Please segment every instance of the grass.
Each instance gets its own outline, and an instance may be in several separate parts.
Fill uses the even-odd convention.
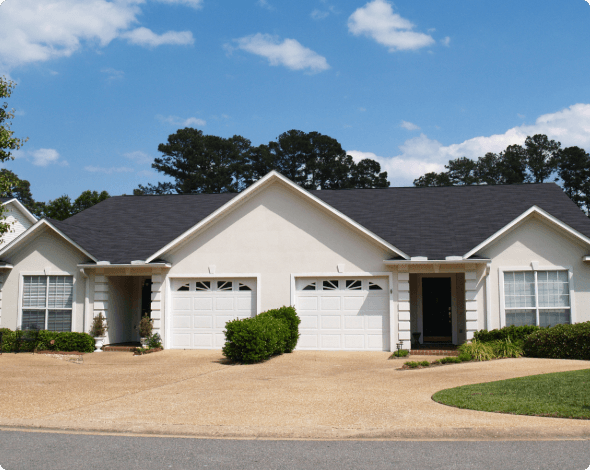
[[[439,391],[432,396],[433,400],[440,403],[460,408],[482,411],[550,417],[586,419],[590,419],[590,369],[584,370],[546,374],[512,379],[488,383],[470,385]]]

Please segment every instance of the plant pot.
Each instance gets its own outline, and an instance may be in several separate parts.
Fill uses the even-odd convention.
[[[101,336],[99,337],[94,337],[95,345],[95,351],[93,352],[103,352],[101,348],[103,347],[106,336]]]
[[[148,348],[148,339],[147,337],[143,337],[139,339],[141,340],[140,341],[142,348]]]

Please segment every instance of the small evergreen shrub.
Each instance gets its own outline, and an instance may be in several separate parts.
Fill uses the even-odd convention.
[[[455,356],[448,356],[450,357],[445,357],[439,360],[439,362],[443,364],[450,363],[461,363],[462,361],[459,357]]]
[[[474,333],[474,340],[484,343],[489,342],[509,339],[514,342],[527,340],[526,339],[529,335],[542,329],[541,327],[530,325],[523,326],[508,326],[500,329],[496,329],[489,331],[484,329]]]
[[[408,361],[403,364],[407,366],[410,368],[416,368],[420,366],[420,363],[419,363],[415,361]]]
[[[100,312],[99,315],[94,317],[92,323],[91,328],[89,334],[93,337],[101,337],[105,336],[108,329],[108,325],[105,317]]]
[[[228,358],[233,361],[249,364],[264,361],[274,355],[281,354],[287,350],[287,345],[292,336],[287,322],[272,315],[260,314],[254,317],[226,322],[225,336],[226,340],[221,352]]]
[[[55,351],[65,351],[69,352],[73,351],[84,352],[93,352],[95,349],[95,345],[93,337],[87,333],[69,332],[60,332],[55,339]]]
[[[464,353],[460,353],[458,357],[460,361],[465,362],[472,361],[473,359],[470,353],[466,352],[462,352]]]
[[[399,350],[394,351],[391,357],[407,357],[409,354],[409,350],[403,349]]]
[[[429,367],[430,365],[430,364],[427,360],[419,362],[419,365],[425,367]]]
[[[94,351],[94,342],[93,337],[85,333],[67,332],[58,332],[43,330],[19,330],[13,331],[6,329],[2,329],[3,335],[3,343],[2,352],[32,352],[35,350],[51,350],[69,352],[73,351],[84,352],[90,352]]]
[[[544,328],[530,335],[526,340],[523,347],[523,351],[526,356],[544,358],[569,359],[590,360],[590,322],[584,322],[571,325],[559,325],[549,328]]]
[[[291,306],[285,306],[278,308],[269,310],[260,314],[260,316],[271,316],[277,319],[285,321],[289,329],[289,334],[284,352],[289,353],[294,350],[300,337],[299,328],[301,321],[296,312],[295,308]]]
[[[522,347],[523,343],[522,341],[513,342],[508,338],[504,340],[499,340],[488,343],[491,347],[495,358],[515,358],[523,356],[523,351]]]
[[[153,335],[148,338],[148,348],[151,349],[158,348],[162,348],[161,338],[159,334],[158,333],[154,333]]]
[[[153,325],[153,320],[150,319],[149,316],[145,315],[141,318],[139,325],[139,329],[140,337],[143,338],[147,338],[151,337],[152,333]]]
[[[459,353],[461,354],[466,353],[470,355],[474,361],[486,361],[490,360],[494,358],[494,352],[492,346],[488,343],[482,342],[474,339],[471,343],[465,343],[459,346]]]

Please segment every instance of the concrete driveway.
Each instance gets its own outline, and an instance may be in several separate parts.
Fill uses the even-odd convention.
[[[108,432],[208,437],[361,439],[483,439],[590,438],[589,421],[515,416],[456,409],[432,402],[431,397],[438,390],[461,385],[543,373],[590,368],[590,361],[549,360],[524,358],[454,365],[430,369],[399,371],[404,360],[387,360],[389,353],[297,352],[274,358],[263,364],[246,366],[225,364],[219,351],[168,351],[134,358],[130,353],[86,354],[81,365],[41,355],[7,354],[0,356],[0,427],[27,427],[75,431]]]

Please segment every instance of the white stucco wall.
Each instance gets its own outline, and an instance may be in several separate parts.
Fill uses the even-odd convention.
[[[357,230],[338,219],[311,201],[306,200],[282,183],[276,182],[263,189],[209,228],[194,236],[185,244],[161,257],[173,264],[168,276],[205,274],[209,272],[209,266],[214,265],[216,274],[256,273],[260,275],[262,311],[291,303],[290,277],[292,273],[337,273],[337,265],[344,264],[344,273],[386,271],[382,260],[391,257],[393,253],[371,241]]]
[[[20,244],[16,250],[3,258],[15,267],[4,275],[4,282],[2,288],[2,299],[1,326],[14,330],[20,326],[18,319],[18,310],[20,305],[19,290],[23,275],[36,275],[66,273],[74,276],[74,298],[72,324],[72,331],[83,331],[83,321],[85,282],[76,264],[87,261],[87,257],[69,244],[49,228],[41,228],[39,232]]]
[[[516,267],[531,269],[531,261],[537,261],[541,269],[547,267],[570,267],[573,273],[572,284],[575,291],[573,305],[575,310],[576,322],[590,321],[590,266],[582,261],[582,257],[590,253],[590,249],[577,239],[570,236],[550,222],[536,215],[528,218],[508,233],[479,253],[492,259],[490,272],[491,316],[490,329],[500,328],[500,309],[499,268]]]
[[[1,238],[1,246],[5,245],[9,243],[33,225],[33,224],[14,203],[6,203],[6,210],[3,214],[6,223],[10,224],[10,231],[3,234]]]

